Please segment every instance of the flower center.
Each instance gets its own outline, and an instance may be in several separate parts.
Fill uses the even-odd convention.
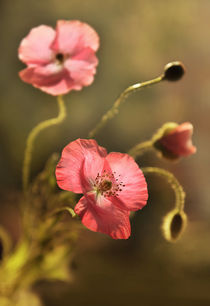
[[[102,174],[100,176],[99,173],[98,173],[95,179],[94,185],[93,186],[97,193],[99,193],[104,196],[106,197],[113,196],[118,196],[119,194],[119,192],[121,192],[123,187],[125,187],[125,186],[122,181],[121,182],[119,178],[120,176],[119,174],[117,177],[116,172],[110,173],[105,170],[104,170]]]
[[[99,185],[99,188],[102,192],[110,190],[112,187],[112,182],[108,180],[106,180],[102,181]]]
[[[64,59],[64,55],[61,53],[57,53],[55,57],[57,61],[61,64],[63,63]]]

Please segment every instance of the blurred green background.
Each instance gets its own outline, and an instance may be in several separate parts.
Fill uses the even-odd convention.
[[[106,126],[96,137],[98,142],[110,151],[126,152],[130,147],[141,141],[147,140],[162,124],[168,121],[182,122],[189,121],[194,125],[194,134],[193,141],[198,150],[196,155],[173,164],[159,160],[151,154],[144,155],[139,162],[140,166],[160,166],[173,172],[182,184],[187,194],[186,201],[186,209],[189,219],[188,226],[181,240],[174,244],[167,243],[162,237],[160,227],[163,216],[173,207],[173,193],[164,181],[154,178],[148,178],[150,198],[148,204],[142,211],[138,212],[132,222],[132,237],[126,241],[114,241],[100,234],[84,231],[80,238],[74,265],[73,280],[71,284],[41,282],[36,288],[47,305],[100,305],[122,305],[163,306],[168,305],[195,306],[210,305],[210,226],[209,159],[210,151],[209,138],[210,122],[209,118],[210,106],[210,33],[210,1],[186,0],[169,1],[159,0],[107,1],[87,0],[15,0],[11,1],[1,0],[0,5],[1,68],[0,115],[0,146],[1,208],[0,221],[7,226],[13,237],[17,239],[18,232],[15,211],[17,204],[16,195],[21,191],[21,171],[24,148],[27,134],[40,121],[53,117],[57,114],[57,105],[54,97],[45,94],[20,80],[17,73],[25,66],[17,59],[17,50],[21,39],[26,36],[31,28],[43,24],[55,26],[57,19],[77,19],[89,23],[100,34],[101,44],[98,54],[99,64],[94,84],[78,92],[72,92],[65,97],[68,114],[67,120],[61,125],[44,131],[37,141],[33,158],[33,177],[42,169],[49,155],[53,152],[60,152],[67,143],[77,138],[85,138],[89,130],[93,128],[105,111],[110,107],[121,91],[131,84],[158,76],[163,70],[165,64],[176,59],[184,62],[187,72],[182,81],[175,83],[163,83],[130,96],[121,109],[119,115]]]

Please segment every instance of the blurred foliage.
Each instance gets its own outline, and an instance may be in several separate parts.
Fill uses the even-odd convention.
[[[35,179],[26,195],[21,199],[20,208],[22,211],[22,217],[23,221],[22,228],[22,235],[14,249],[11,249],[10,238],[4,229],[0,227],[0,233],[2,248],[2,260],[0,266],[0,294],[2,297],[1,303],[6,306],[21,305],[21,299],[23,304],[31,303],[30,299],[32,296],[32,302],[35,305],[41,305],[38,299],[33,298],[33,294],[27,291],[38,281],[43,279],[50,280],[71,281],[71,276],[69,268],[69,264],[72,258],[79,227],[71,222],[63,222],[61,218],[61,214],[66,211],[72,216],[72,208],[64,205],[75,204],[75,200],[72,193],[67,193],[58,192],[54,174],[58,158],[58,154],[53,154],[46,164],[45,168]]]
[[[11,302],[11,298],[1,297],[0,298],[0,305],[3,306],[28,306],[30,303],[30,306],[41,306],[43,305],[37,295],[29,291],[23,290],[24,291],[19,291],[15,296],[13,300]]]

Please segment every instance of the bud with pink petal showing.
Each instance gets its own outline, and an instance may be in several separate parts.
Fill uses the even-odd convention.
[[[152,140],[153,142],[153,146],[160,152],[162,156],[168,159],[175,160],[179,158],[188,156],[195,153],[196,152],[196,148],[192,143],[192,139],[191,139],[193,131],[193,127],[191,123],[187,122],[186,122],[179,125],[175,123],[168,123],[164,124],[160,130],[155,134]]]

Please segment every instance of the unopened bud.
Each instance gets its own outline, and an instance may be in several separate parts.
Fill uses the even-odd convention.
[[[166,65],[164,69],[164,75],[163,79],[170,81],[177,81],[182,78],[185,72],[185,70],[184,66],[181,62],[177,61],[173,62],[171,62]]]
[[[178,209],[175,209],[171,211],[164,217],[162,225],[162,229],[163,235],[166,240],[170,242],[176,242],[181,236],[186,227],[187,221],[187,217],[183,210],[179,211]]]
[[[179,125],[177,123],[169,122],[161,127],[155,134],[152,139],[153,145],[156,150],[160,153],[160,155],[170,160],[176,160],[182,157],[187,157],[196,152],[196,147],[192,143],[193,124],[186,122]]]

